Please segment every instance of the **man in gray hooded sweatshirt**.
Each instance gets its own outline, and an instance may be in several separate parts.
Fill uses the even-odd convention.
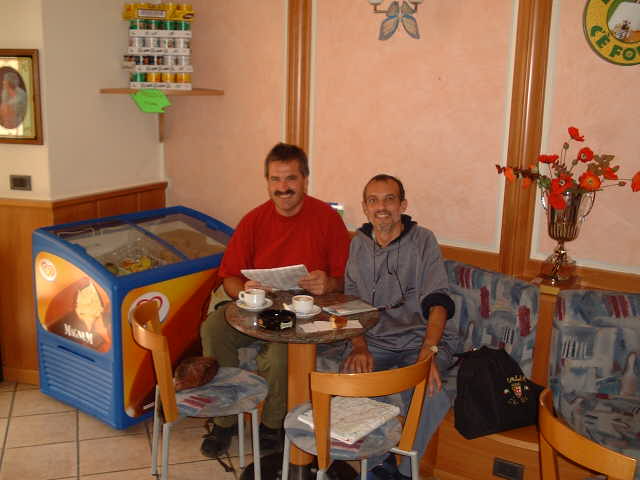
[[[345,278],[345,293],[354,295],[382,309],[378,323],[364,335],[351,340],[351,350],[343,364],[343,371],[359,373],[391,369],[410,365],[424,358],[430,350],[436,352],[431,368],[427,393],[414,446],[421,457],[430,439],[451,406],[451,400],[442,387],[440,373],[451,366],[458,341],[456,333],[446,328],[447,321],[454,313],[454,305],[447,293],[448,282],[439,246],[433,232],[420,226],[405,214],[407,203],[403,185],[397,178],[382,174],[374,177],[366,184],[363,194],[363,210],[369,221],[360,228],[351,243]],[[396,479],[410,476],[410,463],[407,457],[397,470],[393,454],[384,458],[369,458],[368,479]],[[402,399],[405,406],[409,405],[411,392],[403,392]]]

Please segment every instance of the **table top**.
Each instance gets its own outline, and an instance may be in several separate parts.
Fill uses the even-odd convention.
[[[267,341],[283,343],[304,343],[308,344],[329,343],[361,335],[374,326],[379,318],[379,312],[375,311],[346,316],[350,320],[358,320],[363,328],[351,329],[342,328],[319,332],[305,333],[298,325],[315,321],[329,321],[330,315],[324,311],[313,317],[306,319],[296,318],[296,327],[277,331],[263,329],[257,325],[257,319],[259,312],[253,312],[242,309],[233,302],[227,305],[225,316],[228,323],[237,330],[253,337]],[[336,293],[332,293],[314,297],[314,303],[321,307],[348,301],[357,298],[352,296]],[[273,302],[272,309],[283,309],[282,303],[291,303],[291,298],[294,294],[290,292],[272,292],[267,295]]]

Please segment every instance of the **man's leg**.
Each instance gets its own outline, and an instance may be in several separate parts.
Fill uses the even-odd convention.
[[[200,331],[202,347],[204,356],[211,356],[215,358],[221,367],[239,367],[238,349],[252,344],[255,339],[240,332],[228,325],[224,316],[225,307],[220,307],[209,314],[207,318],[201,325]],[[236,422],[238,418],[234,415],[214,418],[214,429],[204,439],[200,451],[207,457],[216,458],[221,454],[228,450],[233,435],[237,433]]]
[[[256,360],[259,374],[266,379],[269,389],[265,402],[262,414],[262,420],[260,428],[260,435],[261,449],[265,450],[280,449],[283,443],[283,421],[287,412],[288,372],[288,359],[287,344],[281,343],[269,343],[264,345]]]

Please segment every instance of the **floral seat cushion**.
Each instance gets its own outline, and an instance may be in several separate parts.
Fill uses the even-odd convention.
[[[554,405],[559,416],[578,432],[593,440],[621,453],[640,459],[640,334],[640,295],[611,291],[567,290],[559,294],[554,315],[550,362],[550,375],[549,384],[554,393]],[[635,477],[640,480],[640,471]]]
[[[221,367],[213,380],[202,386],[176,392],[176,398],[179,412],[182,416],[203,417],[212,417],[232,415],[253,410],[266,397],[268,390],[266,382],[263,378],[248,371],[242,369],[230,367]]]

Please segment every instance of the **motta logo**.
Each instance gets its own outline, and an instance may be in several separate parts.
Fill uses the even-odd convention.
[[[584,12],[584,29],[587,40],[594,51],[605,60],[620,65],[635,65],[640,63],[640,0],[588,0]]]
[[[47,281],[54,282],[57,276],[57,271],[55,265],[48,259],[42,259],[39,263],[38,267],[39,271],[43,278],[45,278]]]
[[[147,302],[152,301],[157,303],[159,307],[159,317],[161,324],[165,320],[168,314],[170,306],[169,300],[163,293],[159,292],[147,292],[134,300],[129,310],[128,318],[131,319],[131,312],[139,305]]]

